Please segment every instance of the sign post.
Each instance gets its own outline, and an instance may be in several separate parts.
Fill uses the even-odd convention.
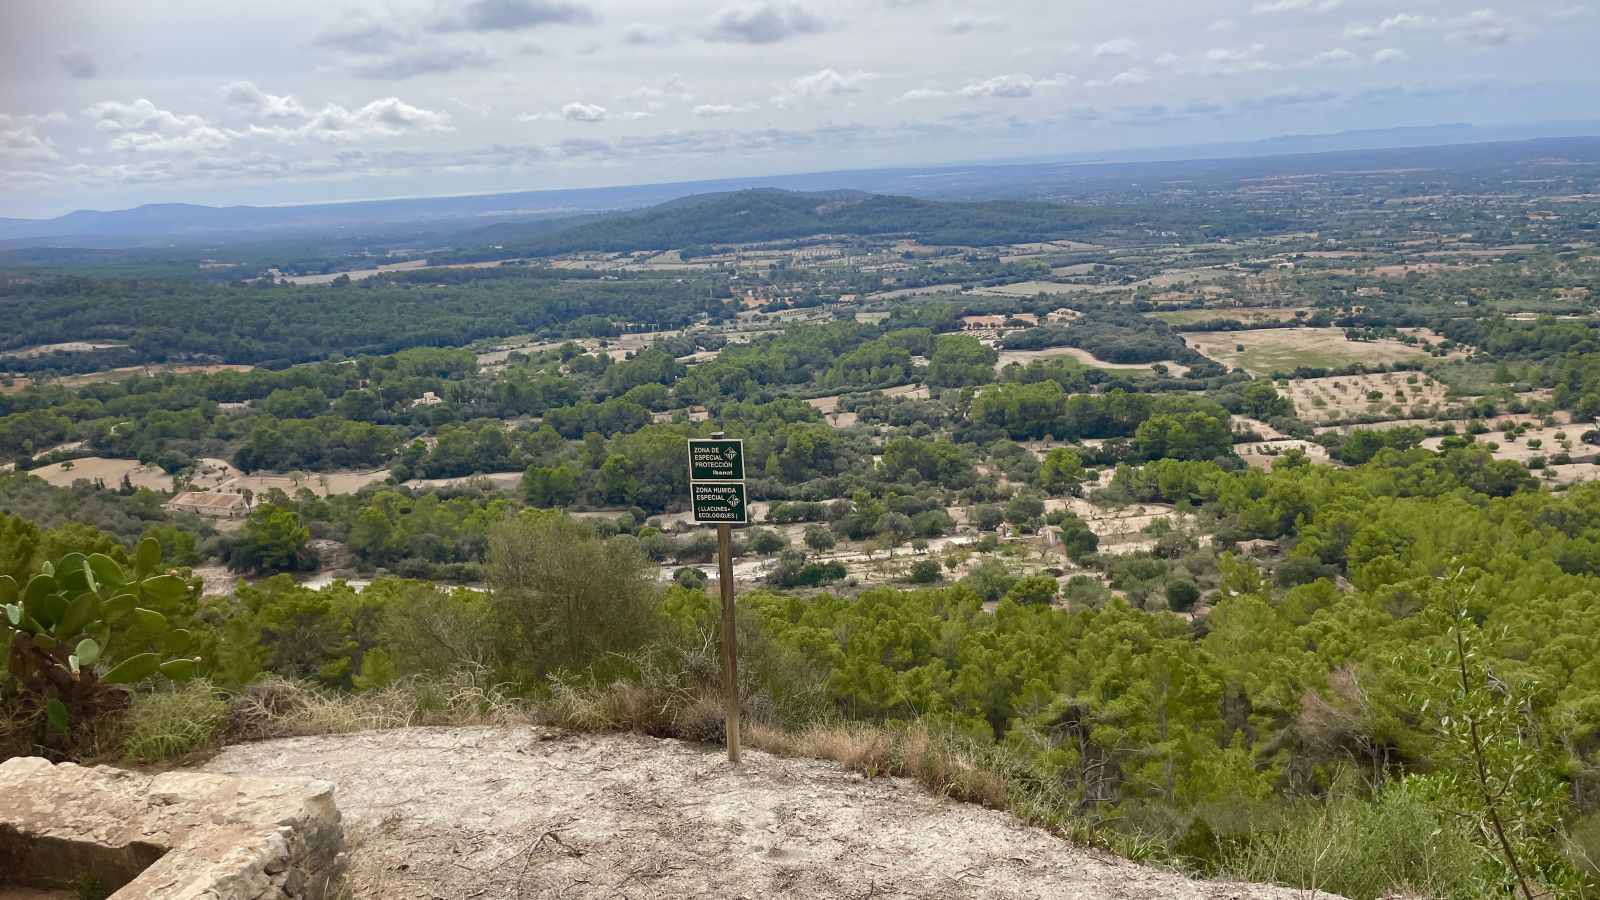
[[[721,631],[723,683],[727,748],[730,763],[740,764],[740,717],[737,675],[735,613],[732,561],[731,525],[748,523],[748,500],[744,478],[744,457],[742,441],[725,439],[720,431],[708,439],[688,440],[692,520],[696,523],[716,524],[722,610]]]

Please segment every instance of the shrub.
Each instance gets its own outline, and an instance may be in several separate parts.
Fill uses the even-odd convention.
[[[1193,580],[1186,578],[1174,578],[1167,583],[1165,593],[1166,599],[1170,610],[1185,611],[1192,609],[1200,596],[1200,590],[1198,586]]]
[[[1487,897],[1502,894],[1486,880],[1482,852],[1467,834],[1464,820],[1441,817],[1403,787],[1393,787],[1372,802],[1350,799],[1336,799],[1324,808],[1307,808],[1282,830],[1255,834],[1222,865],[1227,875],[1247,880],[1297,885],[1350,897],[1371,898],[1402,894],[1435,897]]]
[[[938,560],[929,558],[918,560],[910,566],[906,580],[913,584],[931,584],[941,580],[942,568]]]
[[[136,695],[126,717],[128,732],[123,744],[124,757],[143,763],[179,758],[209,744],[229,718],[229,705],[209,682],[201,679],[167,690],[159,690]]]
[[[1006,598],[1016,603],[1027,605],[1047,605],[1053,601],[1058,591],[1058,585],[1055,579],[1046,575],[1032,575],[1017,580],[1006,593]]]

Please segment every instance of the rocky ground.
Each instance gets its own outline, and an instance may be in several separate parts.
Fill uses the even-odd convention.
[[[1057,898],[1076,900],[1288,900],[1308,893],[1266,886],[1202,882],[1075,847],[1004,813],[942,799],[905,780],[863,778],[835,764],[746,752],[744,766],[731,770],[720,749],[630,735],[564,736],[526,727],[452,729],[430,728],[287,739],[230,747],[204,766],[207,771],[251,776],[304,775],[332,781],[346,822],[352,895],[365,898],[681,898],[694,896],[828,898]]]

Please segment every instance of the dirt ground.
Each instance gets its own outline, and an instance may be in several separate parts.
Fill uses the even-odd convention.
[[[117,488],[125,474],[135,487],[143,487],[158,491],[168,491],[172,489],[173,481],[170,475],[154,465],[142,465],[135,460],[113,459],[98,457],[82,457],[67,462],[57,463],[35,469],[30,472],[57,487],[68,487],[74,482],[81,479],[93,480],[102,479],[109,488]]]
[[[1231,332],[1186,332],[1181,335],[1188,344],[1202,354],[1230,368],[1240,367],[1255,375],[1270,375],[1277,371],[1289,372],[1299,366],[1335,368],[1360,362],[1372,364],[1427,358],[1426,351],[1394,340],[1347,341],[1342,328],[1305,328],[1261,329]]]
[[[1316,425],[1348,420],[1363,415],[1393,419],[1402,418],[1418,403],[1440,407],[1451,405],[1446,401],[1447,387],[1429,375],[1412,372],[1343,376],[1291,380],[1283,391],[1294,404],[1297,416]],[[1371,400],[1367,397],[1372,390],[1382,394],[1381,399]],[[1396,414],[1390,407],[1398,404],[1402,410]],[[1404,400],[1395,396],[1397,391],[1404,395]]]
[[[995,810],[943,800],[904,780],[862,778],[837,765],[747,751],[742,769],[731,770],[720,749],[631,735],[548,737],[539,728],[505,727],[456,729],[425,728],[289,739],[230,747],[203,767],[206,771],[242,775],[303,775],[331,781],[345,822],[353,895],[365,898],[632,898],[733,897],[856,898],[1015,898],[1208,900],[1303,897],[1305,892],[1261,886],[1201,882],[1078,848]]]
[[[1031,361],[1056,357],[1069,357],[1089,367],[1138,372],[1150,372],[1154,364],[1126,363],[1115,363],[1102,360],[1086,350],[1070,347],[1059,347],[1034,350],[1001,350],[995,366],[997,373],[1008,365],[1015,363],[1025,366]],[[1175,377],[1180,377],[1188,372],[1188,367],[1170,360],[1163,363]]]

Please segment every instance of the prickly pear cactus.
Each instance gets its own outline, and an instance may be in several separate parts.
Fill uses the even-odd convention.
[[[147,539],[138,547],[131,572],[104,554],[70,554],[45,566],[22,586],[9,576],[0,576],[0,660],[5,661],[0,681],[24,708],[41,709],[49,727],[65,740],[74,724],[119,711],[128,702],[125,686],[158,676],[180,681],[193,677],[199,659],[183,656],[192,640],[188,630],[172,627],[165,616],[150,607],[170,607],[191,595],[191,585],[174,571],[162,571],[159,544]]]

